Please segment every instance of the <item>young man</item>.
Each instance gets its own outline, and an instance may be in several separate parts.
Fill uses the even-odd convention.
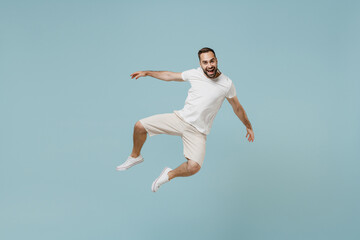
[[[230,79],[219,71],[218,66],[218,62],[214,51],[210,48],[201,48],[198,53],[200,63],[200,67],[179,73],[166,71],[140,71],[130,74],[131,78],[137,79],[141,77],[150,76],[165,81],[189,81],[191,86],[183,109],[172,113],[162,114],[152,116],[140,120],[135,124],[133,138],[133,146],[132,153],[124,163],[117,167],[118,171],[126,170],[135,165],[140,163],[144,160],[140,153],[142,147],[147,137],[159,134],[165,134],[181,136],[183,141],[184,155],[187,161],[183,163],[175,169],[166,167],[159,176],[153,183],[151,188],[153,192],[157,191],[161,185],[177,177],[191,176],[199,171],[204,161],[206,138],[210,131],[213,121],[225,98],[228,100],[237,116],[243,123],[246,127],[247,131],[246,137],[250,143],[254,141],[254,135],[251,124],[247,117],[245,111],[239,102],[236,93],[234,85]]]

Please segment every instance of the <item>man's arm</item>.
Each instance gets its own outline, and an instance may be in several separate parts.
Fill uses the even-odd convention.
[[[166,71],[138,71],[136,72],[135,72],[130,75],[133,80],[133,78],[137,79],[141,77],[149,76],[165,81],[184,81],[182,78],[181,73]]]
[[[236,95],[235,97],[231,98],[227,98],[228,102],[230,103],[232,107],[234,112],[247,128],[247,132],[246,139],[247,137],[249,142],[254,142],[254,135],[251,123],[250,122],[244,109],[240,103]]]

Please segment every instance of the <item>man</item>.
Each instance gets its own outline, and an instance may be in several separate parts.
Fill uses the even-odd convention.
[[[220,72],[218,68],[218,62],[214,51],[210,48],[201,48],[198,53],[200,63],[200,67],[179,73],[166,71],[140,71],[130,74],[131,78],[137,79],[141,77],[150,76],[165,81],[189,81],[191,86],[183,109],[172,113],[162,114],[152,116],[140,120],[135,124],[133,138],[133,146],[132,153],[124,163],[116,168],[120,171],[125,170],[144,161],[140,153],[142,147],[147,137],[159,134],[165,134],[181,136],[183,141],[184,155],[187,161],[183,163],[178,167],[174,169],[166,167],[159,176],[153,183],[151,188],[153,192],[157,191],[161,185],[177,177],[191,176],[199,171],[203,163],[205,155],[205,146],[207,134],[209,134],[213,121],[225,98],[228,100],[237,116],[243,123],[246,127],[247,132],[246,137],[250,143],[254,141],[254,135],[251,124],[247,117],[245,111],[239,102],[236,93],[235,87],[231,80],[225,75]]]

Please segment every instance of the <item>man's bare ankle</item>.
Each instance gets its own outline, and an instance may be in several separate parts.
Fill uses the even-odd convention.
[[[167,175],[168,175],[168,177],[169,181],[173,179],[174,177],[172,173],[172,171],[169,171]]]
[[[133,158],[137,158],[140,154],[132,153],[130,156]]]

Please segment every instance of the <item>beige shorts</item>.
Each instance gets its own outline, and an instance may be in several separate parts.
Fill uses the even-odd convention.
[[[180,136],[182,137],[183,145],[183,152],[185,157],[196,162],[202,167],[205,155],[206,141],[206,135],[200,132],[193,126],[186,122],[175,113],[167,113],[165,114],[160,114],[148,117],[140,120],[140,121],[150,136],[153,136],[159,134],[164,134]]]

